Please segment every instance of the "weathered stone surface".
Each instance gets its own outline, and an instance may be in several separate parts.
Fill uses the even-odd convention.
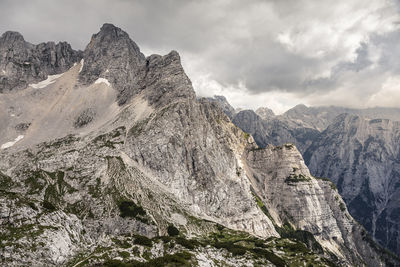
[[[66,71],[75,63],[79,61],[82,56],[82,52],[73,50],[69,44],[65,42],[61,42],[57,44],[53,42],[43,43],[36,45],[31,44],[25,41],[22,35],[17,32],[8,31],[0,37],[0,93],[15,90],[26,88],[31,83],[46,79],[48,75],[58,74]]]
[[[399,194],[397,185],[400,179],[398,167],[399,149],[399,123],[385,118],[393,118],[398,119],[399,109],[389,108],[375,108],[360,110],[335,107],[307,107],[300,104],[282,115],[263,119],[251,110],[242,111],[236,114],[233,119],[234,124],[243,130],[253,135],[258,145],[264,147],[269,144],[278,145],[288,143],[294,143],[303,154],[312,174],[321,177],[328,177],[339,187],[339,192],[348,206],[350,212],[368,231],[380,244],[399,255],[400,231],[397,215],[399,211],[400,204],[397,200]],[[324,129],[321,133],[318,129]]]
[[[400,255],[400,222],[398,218],[400,203],[398,197],[400,193],[400,167],[399,163],[400,139],[400,123],[382,119],[369,120],[359,116],[344,114],[336,119],[313,143],[305,153],[306,162],[315,175],[325,177],[330,177],[347,203],[350,213],[383,245]]]

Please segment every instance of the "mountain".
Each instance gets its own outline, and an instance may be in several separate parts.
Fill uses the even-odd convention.
[[[2,92],[21,89],[26,87],[30,83],[34,83],[46,79],[48,75],[55,75],[66,71],[82,58],[82,52],[73,50],[69,44],[65,42],[61,42],[57,44],[50,42],[34,45],[26,42],[21,34],[17,32],[7,31],[0,38],[0,93]]]
[[[399,136],[399,122],[393,121],[387,118],[400,118],[400,109],[390,108],[351,109],[336,107],[307,107],[303,105],[299,105],[281,115],[261,117],[252,110],[245,110],[238,113],[232,118],[233,123],[246,132],[252,135],[259,146],[265,147],[269,144],[280,145],[287,143],[294,143],[303,155],[306,163],[312,174],[318,177],[328,177],[334,182],[349,208],[351,215],[355,217],[381,245],[400,255],[400,227],[398,216],[400,211],[399,194],[400,175],[399,166],[400,155]]]
[[[263,119],[252,110],[244,110],[239,112],[233,117],[232,122],[244,131],[252,135],[259,146],[264,147],[268,144],[275,144],[275,145],[288,143],[292,143],[298,148],[300,152],[304,152],[312,142],[312,140],[320,133],[317,129],[302,127],[296,127],[291,123],[276,116],[272,117],[268,116],[267,119]]]
[[[371,240],[365,230],[351,216],[332,182],[312,177],[300,153],[293,145],[258,147],[251,136],[236,127],[217,105],[205,99],[197,99],[189,79],[182,68],[179,54],[173,51],[164,56],[156,55],[145,57],[125,32],[111,24],[105,24],[92,38],[82,55],[69,69],[55,77],[25,87],[0,94],[1,111],[0,190],[0,258],[3,266],[252,266],[297,266],[305,264],[323,266],[393,266],[399,263],[398,259],[384,251]]]
[[[342,196],[348,205],[351,214],[383,245],[400,254],[400,154],[400,122],[395,122],[385,119],[368,119],[355,115],[343,114],[336,118],[332,124],[315,139],[313,143],[304,154],[305,160],[314,175],[326,177],[330,177],[337,186]]]

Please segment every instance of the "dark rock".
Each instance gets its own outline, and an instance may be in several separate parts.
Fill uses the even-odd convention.
[[[0,93],[7,91],[22,89],[28,86],[28,84],[37,82],[46,79],[48,75],[58,74],[66,71],[82,58],[82,52],[73,50],[69,44],[65,42],[61,42],[57,44],[53,42],[43,43],[36,45],[31,44],[25,41],[22,35],[17,32],[12,32],[8,31],[0,37]]]

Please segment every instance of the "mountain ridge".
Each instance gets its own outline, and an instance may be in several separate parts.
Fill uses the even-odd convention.
[[[270,144],[278,145],[286,143],[293,143],[299,148],[312,174],[319,177],[328,177],[335,183],[348,206],[350,212],[369,232],[382,245],[399,255],[399,223],[395,220],[399,205],[397,201],[399,176],[398,166],[399,146],[398,142],[399,132],[398,128],[399,122],[379,117],[386,112],[397,111],[389,117],[395,117],[399,109],[381,108],[350,111],[355,113],[348,113],[349,109],[337,108],[336,112],[347,111],[330,119],[327,113],[320,115],[321,121],[314,124],[318,118],[318,114],[314,116],[311,108],[302,106],[280,116],[262,118],[253,111],[249,110],[240,111],[233,116],[233,122],[244,131],[253,135],[258,145],[264,147]],[[320,131],[316,125],[323,125],[330,122],[325,129]],[[314,110],[332,110],[336,107],[327,107],[325,108],[314,108]],[[375,109],[383,112],[370,115]],[[307,113],[303,115],[299,110]],[[301,119],[305,117],[305,123]]]
[[[0,116],[0,121],[6,125],[3,136],[12,139],[18,132],[16,126],[23,122],[28,124],[23,130],[24,138],[10,147],[0,150],[0,199],[1,243],[1,261],[9,266],[28,265],[58,266],[127,264],[131,266],[172,262],[195,266],[241,265],[252,266],[256,264],[283,266],[308,263],[325,266],[332,264],[382,266],[397,263],[397,259],[383,252],[371,242],[366,242],[366,234],[361,227],[348,213],[339,195],[330,182],[317,179],[311,175],[300,153],[293,145],[258,147],[252,136],[239,129],[215,104],[203,99],[196,99],[194,90],[180,63],[179,53],[173,51],[165,56],[153,55],[143,59],[126,36],[116,27],[106,24],[83,53],[83,61],[73,66],[53,82],[37,89],[32,86],[0,95],[0,101],[7,111]],[[95,40],[102,37],[104,30],[111,41],[105,49]],[[131,73],[120,73],[116,62],[131,64],[125,70]],[[39,102],[52,103],[50,107],[39,105],[43,110],[37,110]],[[270,192],[281,191],[279,198],[271,198]],[[120,44],[127,51],[115,51]],[[122,36],[124,40],[112,40],[116,35]]]

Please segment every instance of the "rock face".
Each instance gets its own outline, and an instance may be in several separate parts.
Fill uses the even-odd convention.
[[[399,263],[396,259],[379,250],[347,212],[342,200],[330,182],[318,180],[311,176],[296,148],[290,144],[280,147],[259,148],[251,136],[235,126],[216,104],[203,99],[196,99],[191,83],[183,70],[178,53],[174,51],[165,56],[153,55],[145,58],[127,34],[113,25],[106,24],[94,36],[84,52],[84,60],[49,84],[39,89],[29,88],[0,96],[1,107],[7,112],[1,114],[0,120],[5,126],[2,135],[15,142],[0,150],[0,258],[2,265],[13,266],[29,265],[38,266],[114,266],[123,262],[130,266],[137,266],[142,262],[157,266],[168,263],[185,266],[252,266],[256,265],[299,266],[307,263],[322,266],[334,264],[381,266]],[[28,127],[16,127],[22,121],[27,122]],[[41,101],[52,104],[36,106]],[[22,138],[16,136],[23,130]]]
[[[400,174],[399,169],[399,123],[388,119],[379,119],[379,115],[385,118],[398,118],[399,109],[379,108],[360,110],[332,107],[325,107],[309,108],[303,105],[299,105],[282,115],[273,117],[268,116],[264,119],[251,110],[242,111],[236,114],[233,119],[234,124],[252,135],[259,146],[264,147],[269,144],[278,145],[288,143],[294,143],[303,155],[312,174],[319,177],[329,177],[337,186],[351,213],[381,245],[400,255],[399,243],[400,230],[398,216],[400,209],[400,202],[398,202]],[[338,114],[341,112],[351,112],[350,113]]]
[[[344,114],[336,119],[313,143],[305,153],[306,162],[316,176],[330,177],[337,186],[347,204],[352,215],[383,245],[400,255],[400,223],[399,219],[400,209],[400,167],[399,163],[400,139],[400,123],[384,119],[369,120],[359,116]]]
[[[374,251],[360,246],[357,242],[365,237],[365,231],[352,219],[333,184],[327,180],[317,179],[311,176],[308,169],[305,165],[301,155],[293,145],[287,144],[280,147],[269,146],[262,150],[250,150],[247,155],[249,167],[251,171],[255,190],[269,206],[268,209],[272,217],[278,213],[280,222],[294,224],[296,228],[312,233],[322,246],[328,248],[336,254],[352,260],[340,262],[342,264],[361,265],[365,263],[369,266],[374,266],[379,261]]]
[[[298,149],[302,152],[304,152],[312,142],[312,140],[320,133],[317,129],[302,127],[296,127],[291,123],[281,119],[276,116],[268,116],[267,119],[263,119],[252,110],[244,110],[237,113],[234,117],[232,122],[244,131],[252,135],[259,146],[264,147],[268,144],[273,144],[275,145],[289,143],[295,144]]]
[[[36,45],[31,44],[25,41],[22,35],[16,32],[7,31],[0,38],[0,93],[20,89],[27,87],[29,83],[35,83],[38,81],[46,79],[48,75],[55,75],[66,71],[75,63],[79,61],[82,56],[82,52],[73,50],[69,44],[65,42],[61,42],[57,44],[53,42],[43,43]]]

